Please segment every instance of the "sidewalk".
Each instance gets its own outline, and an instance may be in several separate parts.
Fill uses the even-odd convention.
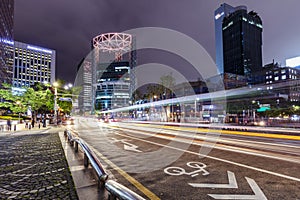
[[[80,151],[76,154],[74,148],[72,148],[68,141],[65,137],[63,132],[60,132],[59,134],[62,145],[66,156],[75,186],[78,196],[80,200],[99,200],[97,199],[105,200],[109,199],[108,194],[108,193],[104,188],[100,187],[99,186],[98,181],[95,174],[93,169],[90,165],[86,167],[82,164],[84,163],[83,152]]]
[[[0,133],[0,199],[74,199],[78,199],[71,173],[64,153],[58,133],[41,133],[26,131],[26,134],[2,134]],[[20,123],[19,131],[15,132],[23,133],[21,129],[25,130],[25,125]],[[38,126],[33,129],[38,131]],[[5,133],[9,133],[11,132],[5,131]]]
[[[47,125],[46,127],[42,127],[42,124],[40,124],[40,129],[38,124],[35,124],[34,128],[30,127],[30,130],[28,126],[27,128],[25,123],[21,123],[23,124],[12,124],[11,126],[11,130],[8,130],[8,129],[7,125],[5,125],[1,124],[0,127],[0,136],[2,132],[3,133],[11,133],[23,131],[37,130],[47,129],[51,126]]]

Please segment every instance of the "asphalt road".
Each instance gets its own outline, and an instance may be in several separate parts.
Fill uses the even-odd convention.
[[[102,123],[93,119],[79,118],[72,128],[80,137],[93,147],[107,169],[117,181],[136,192],[147,199],[279,199],[300,199],[300,137],[283,134],[272,137],[258,132],[251,135],[241,132],[220,131],[182,127],[176,127],[141,124],[109,123]]]

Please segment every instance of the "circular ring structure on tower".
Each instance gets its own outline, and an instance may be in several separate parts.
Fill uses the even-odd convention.
[[[131,50],[132,44],[132,35],[124,33],[106,33],[97,36],[93,38],[93,47],[98,49],[104,52],[127,52]]]

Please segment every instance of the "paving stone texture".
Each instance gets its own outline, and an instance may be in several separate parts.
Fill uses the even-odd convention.
[[[74,184],[68,165],[58,134],[54,133],[44,133],[46,134],[12,135],[0,136],[0,199],[78,199],[78,198]]]

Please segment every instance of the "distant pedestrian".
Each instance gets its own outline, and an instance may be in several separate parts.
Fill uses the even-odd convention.
[[[46,119],[44,119],[42,120],[43,126],[44,127],[46,127]]]
[[[31,122],[32,128],[34,128],[34,127],[35,122],[33,118]]]
[[[7,128],[10,132],[11,130],[11,120],[9,118],[7,121]]]

